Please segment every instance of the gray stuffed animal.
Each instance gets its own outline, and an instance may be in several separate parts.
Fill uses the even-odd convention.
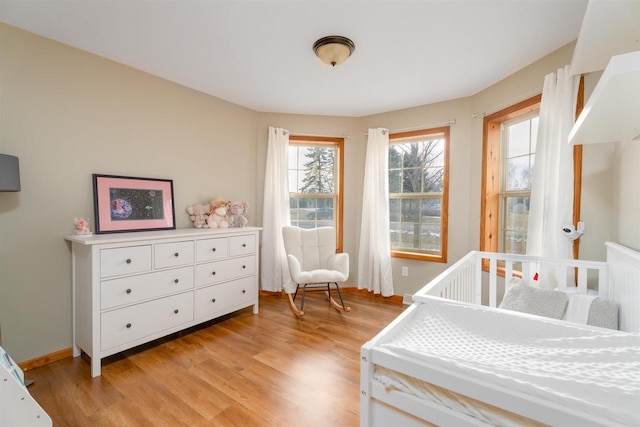
[[[229,227],[240,228],[246,226],[248,222],[244,215],[246,213],[248,206],[248,202],[241,202],[235,201],[229,203],[228,207],[227,218],[227,222],[229,223]]]

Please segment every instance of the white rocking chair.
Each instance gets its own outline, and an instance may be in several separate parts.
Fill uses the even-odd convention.
[[[351,311],[350,307],[345,306],[338,284],[345,282],[349,276],[349,256],[345,253],[336,253],[336,233],[334,227],[321,227],[313,229],[305,229],[288,226],[283,228],[283,238],[288,260],[289,269],[292,281],[296,284],[295,292],[287,292],[291,309],[296,316],[303,316],[305,291],[321,291],[325,289],[329,303],[338,310]],[[340,304],[335,301],[331,295],[331,285],[334,285],[340,299]],[[300,288],[302,288],[301,307],[298,309],[295,303],[295,299]]]

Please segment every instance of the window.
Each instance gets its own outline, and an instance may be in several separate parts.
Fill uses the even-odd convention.
[[[322,226],[330,226],[335,227],[337,235],[337,251],[342,252],[342,188],[343,152],[344,138],[312,137],[290,135],[289,142],[288,162],[291,224],[303,228],[314,228]]]
[[[526,253],[526,239],[531,183],[535,158],[538,118],[541,96],[539,95],[490,115],[484,118],[482,184],[480,250],[493,252]],[[580,206],[582,159],[582,146],[574,146],[574,194],[573,207],[574,223],[580,220]],[[577,96],[576,116],[582,111],[584,96],[584,79],[581,78]],[[579,241],[573,245],[574,257],[578,259]]]
[[[540,96],[536,96],[511,107],[486,117],[484,127],[484,146],[482,194],[481,242],[480,249],[485,251],[524,254],[526,250],[526,238],[532,174],[535,157],[535,150]]]
[[[449,134],[449,126],[433,129],[400,133],[390,135],[389,162],[389,188],[391,256],[414,259],[446,262],[447,242],[448,192]]]
[[[538,124],[538,112],[536,111],[503,123],[501,127],[501,156],[499,204],[499,251],[504,253],[521,254],[526,254],[526,246],[529,209]]]

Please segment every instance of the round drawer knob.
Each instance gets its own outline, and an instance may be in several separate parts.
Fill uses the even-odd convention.
[[[244,295],[246,292],[246,290],[243,289],[242,292]]]
[[[215,247],[211,249],[213,250],[211,251],[216,252],[216,248]]]
[[[246,246],[246,244],[243,243],[242,246],[244,249]]]
[[[179,279],[175,279],[174,282],[174,283],[178,284],[176,283],[179,283]]]
[[[176,308],[174,311],[175,314],[178,314],[179,312],[178,308],[177,310]]]
[[[214,271],[213,270],[212,275],[216,275],[216,272]]]
[[[175,257],[179,257],[179,253],[177,252],[175,253],[174,254]]]
[[[214,298],[210,301],[214,303],[216,302],[216,299]]]
[[[132,326],[132,324],[131,323],[127,323],[126,326],[126,328],[131,328]]]
[[[242,269],[246,269],[246,265],[244,265],[243,264]]]
[[[129,294],[133,291],[131,289],[127,289],[126,292],[128,294]]]
[[[129,264],[133,261],[131,259],[127,259],[126,262],[128,264]]]

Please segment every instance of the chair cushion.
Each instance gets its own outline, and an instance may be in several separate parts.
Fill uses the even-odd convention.
[[[313,229],[302,229],[297,227],[285,226],[283,230],[283,236],[291,277],[294,282],[301,285],[313,283],[345,282],[349,276],[349,257],[347,253],[335,253],[336,236],[334,227],[321,227]]]
[[[318,283],[339,282],[343,282],[347,279],[345,275],[335,270],[318,269],[310,271],[301,271],[297,281],[299,284]]]
[[[317,269],[328,269],[327,264],[329,257],[335,253],[336,240],[335,229],[331,227],[322,227],[311,229],[303,229],[296,227],[283,227],[283,235],[286,253],[295,256],[298,260],[303,271],[311,271]]]

